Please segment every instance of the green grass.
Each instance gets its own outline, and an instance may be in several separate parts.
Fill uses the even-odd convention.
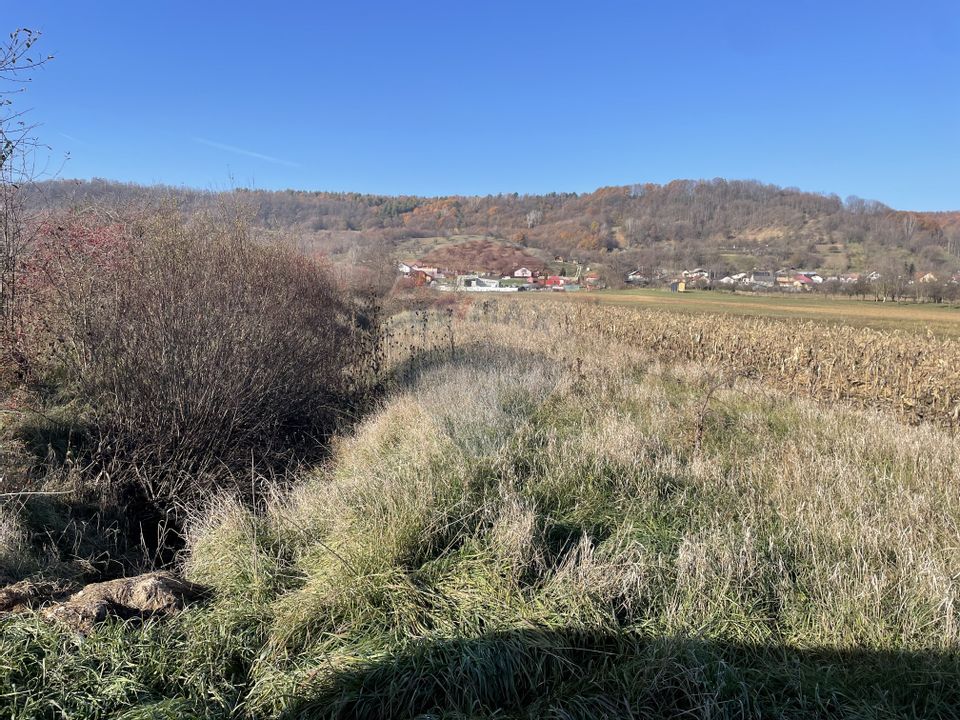
[[[636,348],[581,345],[562,328],[511,333],[491,322],[459,322],[455,356],[409,347],[395,354],[395,387],[381,409],[338,443],[331,463],[276,491],[256,513],[227,498],[214,501],[192,526],[186,572],[215,591],[211,601],[165,623],[108,623],[82,641],[31,616],[3,620],[0,626],[0,717],[20,718],[609,717],[957,717],[960,698],[957,526],[957,439],[929,428],[908,428],[886,417],[786,398],[744,382],[702,401],[715,378],[709,368],[658,365]],[[409,339],[431,348],[433,326]]]

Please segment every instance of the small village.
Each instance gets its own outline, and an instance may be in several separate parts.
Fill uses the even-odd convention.
[[[518,267],[508,274],[497,273],[482,269],[468,271],[422,266],[413,261],[401,261],[398,265],[398,272],[414,287],[427,287],[442,291],[487,292],[548,291],[567,292],[600,289],[606,285],[602,283],[600,274],[579,263],[571,262],[563,267],[571,269],[566,272],[552,273],[544,269],[537,269],[524,266]],[[563,263],[563,257],[556,257],[555,262]]]
[[[884,275],[876,270],[862,273],[822,274],[818,271],[802,269],[755,269],[751,271],[726,274],[700,267],[670,272],[658,270],[636,269],[621,277],[612,278],[582,263],[558,257],[553,259],[563,270],[521,266],[506,274],[480,268],[469,271],[432,266],[411,260],[401,261],[397,264],[398,273],[408,286],[460,292],[509,292],[532,291],[567,292],[600,290],[613,285],[613,280],[630,287],[648,287],[668,289],[674,292],[686,292],[694,290],[725,290],[729,291],[802,293],[816,290],[849,294],[879,294],[884,283]],[[899,286],[901,291],[914,286],[941,293],[946,289],[949,296],[960,295],[960,272],[942,279],[932,272],[922,271],[890,278],[890,283]]]

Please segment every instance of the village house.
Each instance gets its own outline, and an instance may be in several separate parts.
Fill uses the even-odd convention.
[[[711,275],[709,271],[699,267],[692,270],[683,270],[681,274],[685,280],[689,281],[698,279],[709,280]]]
[[[796,270],[795,273],[797,275],[801,275],[805,277],[810,280],[812,284],[816,284],[817,285],[823,283],[824,281],[823,277],[819,273],[815,271],[803,270]]]
[[[424,287],[429,285],[434,281],[434,276],[419,268],[415,268],[409,273],[408,277],[412,278],[416,287]]]
[[[931,272],[924,273],[917,273],[916,278],[917,282],[926,284],[929,283],[934,283],[938,281],[937,277]]]
[[[796,289],[795,281],[791,275],[783,274],[777,274],[775,278],[775,285],[778,289],[783,290],[792,291]]]
[[[776,277],[772,271],[766,270],[753,270],[750,275],[748,284],[761,287],[771,288],[775,286],[776,282]]]
[[[520,267],[513,272],[513,277],[518,278],[522,278],[529,279],[533,277],[534,273],[531,269],[524,267]]]
[[[627,274],[626,278],[626,282],[634,284],[648,284],[651,280],[650,274],[644,270],[637,269]]]
[[[405,276],[409,277],[419,272],[428,275],[432,278],[442,277],[447,273],[436,267],[421,266],[417,261],[409,260],[402,260],[397,263],[397,270]]]
[[[584,275],[583,284],[589,288],[598,288],[601,284],[601,279],[599,273],[595,272],[589,272]]]
[[[495,278],[483,277],[477,274],[459,275],[456,280],[456,288],[458,291],[479,292],[514,292],[518,290],[517,285],[509,286],[502,285],[500,279]]]

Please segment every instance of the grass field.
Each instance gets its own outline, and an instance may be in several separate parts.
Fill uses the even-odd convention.
[[[960,307],[948,304],[881,303],[844,298],[803,295],[749,295],[724,292],[698,291],[675,293],[658,289],[633,289],[629,290],[607,290],[591,293],[539,293],[534,297],[569,302],[594,302],[622,306],[636,306],[690,313],[714,313],[726,315],[804,320],[869,327],[877,329],[928,332],[944,337],[960,337]]]
[[[256,511],[225,495],[197,514],[189,533],[185,575],[211,589],[209,600],[166,622],[105,622],[83,639],[32,614],[0,618],[0,718],[156,719],[459,718],[883,718],[960,717],[958,498],[958,437],[933,429],[904,426],[891,416],[780,394],[748,379],[717,389],[715,370],[692,362],[661,363],[635,343],[589,342],[554,322],[537,329],[472,312],[459,319],[443,313],[398,315],[387,354],[389,392],[378,410],[337,441],[329,462],[270,492]]]

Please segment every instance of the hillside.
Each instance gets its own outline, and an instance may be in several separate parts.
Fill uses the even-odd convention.
[[[427,252],[420,260],[428,266],[455,269],[465,273],[478,270],[492,271],[502,275],[511,274],[517,268],[526,267],[532,270],[541,271],[544,267],[544,262],[524,249],[486,239],[474,239],[463,242],[453,242],[440,245]]]
[[[755,267],[805,267],[833,273],[879,269],[899,274],[913,270],[952,272],[960,266],[960,213],[898,212],[878,202],[805,192],[755,182],[718,180],[703,181],[679,180],[663,185],[649,184],[603,188],[591,193],[509,194],[479,197],[441,197],[387,196],[331,192],[236,190],[226,194],[165,187],[147,187],[103,181],[55,181],[39,184],[30,201],[37,208],[155,203],[171,196],[188,210],[211,205],[227,197],[242,200],[254,209],[259,225],[275,233],[295,235],[301,243],[335,258],[357,259],[357,253],[423,258],[455,236],[492,238],[537,251],[544,257],[559,255],[605,264],[613,277],[634,267],[675,268],[698,265],[724,272],[748,270]]]

